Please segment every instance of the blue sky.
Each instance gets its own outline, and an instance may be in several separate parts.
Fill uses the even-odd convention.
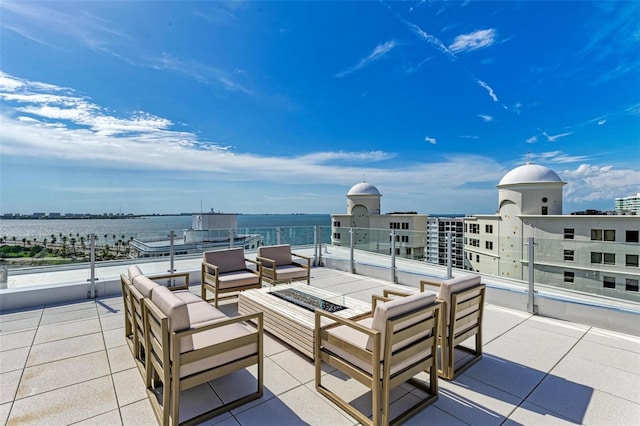
[[[614,198],[640,193],[640,2],[452,2],[411,1],[397,2],[205,2],[131,1],[54,2],[2,1],[0,5],[0,213],[81,212],[165,213],[210,210],[249,213],[345,213],[348,188],[365,179],[382,192],[382,212],[415,211],[422,213],[492,213],[497,209],[497,184],[506,171],[530,161],[553,168],[566,182],[564,213],[587,208],[613,209]]]

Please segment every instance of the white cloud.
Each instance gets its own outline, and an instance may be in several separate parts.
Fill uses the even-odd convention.
[[[561,151],[548,151],[550,152],[534,153],[528,153],[522,160],[523,162],[546,163],[562,164],[567,163],[578,163],[588,161],[591,159],[589,156],[581,155],[572,155],[566,154]]]
[[[425,136],[425,141],[431,144],[436,144],[437,142],[438,141],[434,138],[428,137],[430,136]]]
[[[477,82],[480,86],[484,88],[488,91],[489,95],[493,100],[494,102],[498,102],[498,99],[495,93],[491,87],[488,84],[481,80],[477,80]]]
[[[546,137],[549,142],[554,142],[560,138],[568,136],[574,133],[572,132],[567,132],[555,135],[549,135],[545,132],[542,132],[542,135]]]
[[[525,142],[530,144],[535,143],[538,141],[538,137],[536,136],[531,136],[533,137],[528,138]]]
[[[565,170],[560,172],[561,177],[568,182],[564,190],[565,200],[577,203],[592,202],[600,200],[609,200],[612,210],[615,198],[637,193],[640,180],[640,171],[625,169],[617,170],[612,165],[601,166],[586,164],[582,164],[573,170]]]
[[[604,125],[607,121],[607,119],[602,119],[600,120],[599,120],[597,124],[600,125]]]
[[[336,74],[335,77],[341,78],[365,67],[374,61],[381,59],[388,53],[396,46],[396,42],[393,40],[386,42],[382,44],[377,45],[371,53],[366,57],[360,60],[358,64]]]
[[[485,122],[489,122],[493,121],[493,116],[486,115],[480,114],[476,115],[483,120]]]
[[[453,53],[457,53],[467,51],[471,51],[490,46],[495,42],[496,32],[494,29],[487,29],[485,30],[479,30],[468,34],[464,34],[457,36],[449,47],[449,48]]]

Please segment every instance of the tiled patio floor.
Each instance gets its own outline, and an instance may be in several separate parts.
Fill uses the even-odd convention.
[[[640,423],[640,338],[536,316],[487,304],[485,311],[483,359],[452,382],[440,380],[440,399],[409,420],[409,424],[485,425],[514,424],[536,424],[635,425]],[[142,378],[136,367],[123,335],[124,318],[122,301],[119,297],[22,310],[0,314],[0,422],[10,424],[102,424],[157,424],[146,395]],[[205,424],[278,425],[309,424],[329,425],[354,424],[354,420],[315,392],[313,363],[271,336],[265,335],[265,394],[262,398],[211,420]],[[247,370],[187,391],[181,401],[181,417],[188,418],[255,385],[254,370]],[[311,284],[369,302],[372,293],[382,293],[383,281],[324,268],[314,268]],[[340,393],[350,398],[366,412],[369,403],[364,388],[334,371],[326,370],[326,382],[340,386]],[[420,397],[419,390],[403,386],[393,392],[393,408],[399,408]],[[228,303],[221,308],[229,314],[236,312],[237,303]]]

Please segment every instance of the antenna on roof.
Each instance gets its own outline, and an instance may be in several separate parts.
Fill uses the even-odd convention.
[[[533,155],[531,151],[528,151],[526,156],[527,160],[526,164],[534,164],[533,160],[532,162]]]
[[[365,175],[363,172],[362,177],[362,181],[365,182],[366,182],[365,179]]]

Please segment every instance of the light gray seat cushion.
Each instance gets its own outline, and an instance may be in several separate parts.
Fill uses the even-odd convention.
[[[302,278],[306,278],[309,272],[308,269],[300,267],[293,265],[285,265],[281,266],[276,266],[276,272],[278,281],[286,281],[291,279]]]
[[[159,285],[147,277],[143,275],[137,275],[133,280],[133,285],[144,298],[150,298],[154,288],[159,287]]]
[[[128,273],[129,280],[132,281],[136,276],[143,275],[142,271],[140,269],[137,265],[133,265],[129,267],[127,271]]]
[[[219,289],[230,289],[236,287],[250,285],[256,285],[260,283],[259,276],[256,274],[249,271],[234,271],[236,272],[231,272],[220,274],[218,278],[219,282]]]

